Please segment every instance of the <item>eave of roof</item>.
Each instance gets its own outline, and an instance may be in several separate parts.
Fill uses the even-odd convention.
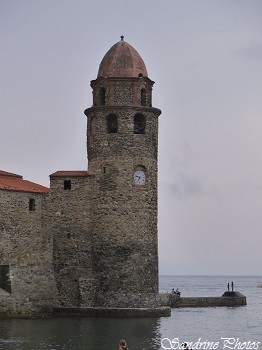
[[[51,177],[49,178],[58,177],[84,177],[91,176],[91,174],[87,171],[57,171],[49,175]]]
[[[23,192],[42,193],[49,193],[49,188],[43,186],[26,180],[10,178],[4,178],[0,177],[0,190],[4,190],[17,191]]]
[[[11,178],[9,177],[23,179],[23,176],[21,175],[16,174],[0,170],[0,177],[6,177]]]
[[[23,177],[20,175],[0,170],[0,190],[18,191],[22,192],[43,193],[49,193],[50,189],[46,187],[27,180],[23,180]]]

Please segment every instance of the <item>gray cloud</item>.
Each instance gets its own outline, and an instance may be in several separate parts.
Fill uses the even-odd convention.
[[[168,190],[171,194],[180,199],[184,197],[192,196],[203,195],[204,193],[202,189],[202,185],[200,180],[190,175],[184,173],[180,173],[174,180],[174,182],[166,185]]]
[[[240,49],[235,51],[235,54],[243,58],[249,59],[253,61],[257,61],[262,62],[262,44],[258,45],[257,45],[246,47],[244,47]]]

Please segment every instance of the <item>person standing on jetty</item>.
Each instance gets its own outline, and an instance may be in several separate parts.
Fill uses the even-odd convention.
[[[126,342],[124,339],[121,339],[120,341],[120,345],[119,350],[128,350]]]

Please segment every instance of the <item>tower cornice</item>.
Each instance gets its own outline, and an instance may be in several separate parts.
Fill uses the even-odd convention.
[[[116,81],[118,82],[123,81],[127,81],[138,82],[145,81],[151,85],[152,86],[153,86],[155,82],[149,78],[147,77],[141,76],[143,77],[98,77],[97,79],[93,80],[91,80],[90,85],[93,89],[95,85],[101,83],[99,82],[108,81]]]
[[[92,114],[99,111],[113,111],[111,110],[117,111],[117,110],[121,111],[126,110],[126,111],[131,110],[135,112],[150,112],[156,115],[156,116],[160,116],[161,114],[162,113],[160,109],[153,107],[138,106],[134,106],[130,105],[131,106],[115,105],[104,105],[102,106],[94,106],[89,108],[84,111],[84,113],[87,117],[90,114]]]

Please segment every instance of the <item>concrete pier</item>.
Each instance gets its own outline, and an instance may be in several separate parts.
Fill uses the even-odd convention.
[[[164,306],[169,306],[172,308],[199,307],[219,307],[224,306],[228,307],[237,306],[243,306],[247,304],[246,300],[246,296],[238,292],[226,292],[220,297],[180,297],[175,294],[167,293],[160,293],[161,304]]]

